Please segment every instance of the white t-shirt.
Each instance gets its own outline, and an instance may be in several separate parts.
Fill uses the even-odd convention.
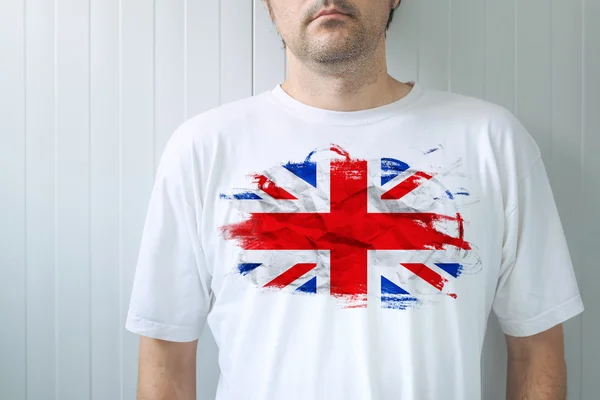
[[[202,113],[183,123],[172,136],[161,158],[147,216],[126,326],[128,330],[150,337],[179,342],[197,340],[207,322],[219,348],[218,400],[475,400],[481,397],[480,358],[489,314],[493,309],[505,334],[526,337],[548,329],[584,311],[562,227],[540,151],[533,138],[510,112],[499,106],[470,97],[427,89],[414,82],[410,94],[394,103],[358,112],[337,112],[311,107],[292,98],[278,85],[273,90]]]

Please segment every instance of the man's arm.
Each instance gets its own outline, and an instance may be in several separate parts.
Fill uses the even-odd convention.
[[[154,339],[142,335],[140,341],[137,400],[196,400],[196,351],[198,341],[188,342],[173,342]]]
[[[507,400],[566,400],[566,380],[567,374],[564,356],[564,341],[562,323],[550,329],[530,337],[513,337],[506,334],[506,340],[508,353],[507,392]]]

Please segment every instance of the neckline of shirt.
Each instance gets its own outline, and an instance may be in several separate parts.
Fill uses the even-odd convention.
[[[412,104],[423,91],[419,83],[415,81],[405,82],[413,88],[403,97],[391,103],[369,109],[354,111],[337,111],[324,109],[311,106],[300,101],[294,98],[290,95],[278,83],[269,93],[269,97],[274,103],[288,112],[303,120],[321,124],[344,125],[364,125],[380,121],[388,118],[396,114],[401,110]]]

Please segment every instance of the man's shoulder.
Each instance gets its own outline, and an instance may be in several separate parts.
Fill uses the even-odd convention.
[[[455,120],[464,120],[465,122],[484,121],[506,125],[514,124],[516,117],[508,108],[499,104],[478,97],[455,92],[432,89],[428,89],[424,91],[423,101],[421,109],[429,113],[436,114],[449,117]]]
[[[523,175],[541,155],[538,144],[535,139],[515,114],[506,107],[493,102],[472,96],[461,94],[429,89],[423,110],[429,107],[430,111],[423,114],[423,118],[435,119],[439,117],[435,124],[448,127],[450,132],[458,134],[468,133],[472,145],[477,145],[477,139],[481,138],[487,143],[491,143],[494,150],[498,155],[498,160],[515,160],[519,165],[519,175]]]
[[[267,100],[267,91],[256,95],[225,103],[202,112],[196,114],[185,120],[175,128],[168,141],[165,148],[163,157],[168,157],[168,155],[175,155],[187,152],[191,148],[198,148],[207,145],[221,134],[225,134],[239,131],[241,127],[246,125],[250,119],[254,119],[261,118],[259,113],[264,111]]]
[[[422,104],[417,111],[418,117],[425,121],[432,121],[437,125],[444,125],[456,132],[472,132],[486,136],[497,142],[520,142],[531,147],[533,139],[515,113],[506,107],[494,102],[473,96],[440,90],[425,90],[422,100]]]

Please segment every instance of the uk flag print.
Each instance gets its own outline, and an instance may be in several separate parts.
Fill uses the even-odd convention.
[[[234,273],[247,279],[260,290],[275,290],[288,292],[292,295],[330,296],[346,308],[375,306],[400,310],[415,309],[445,299],[457,300],[460,294],[455,291],[455,282],[466,274],[476,273],[480,267],[475,245],[465,240],[465,224],[459,208],[465,204],[459,200],[471,196],[465,187],[447,187],[445,182],[460,165],[461,159],[446,168],[429,171],[414,169],[404,161],[388,157],[371,160],[355,158],[340,146],[333,144],[313,151],[302,161],[281,163],[266,171],[248,174],[248,187],[220,194],[221,201],[228,201],[244,215],[242,221],[220,227],[220,232],[225,239],[234,241],[242,250]],[[438,147],[421,153],[423,157],[444,149]]]

